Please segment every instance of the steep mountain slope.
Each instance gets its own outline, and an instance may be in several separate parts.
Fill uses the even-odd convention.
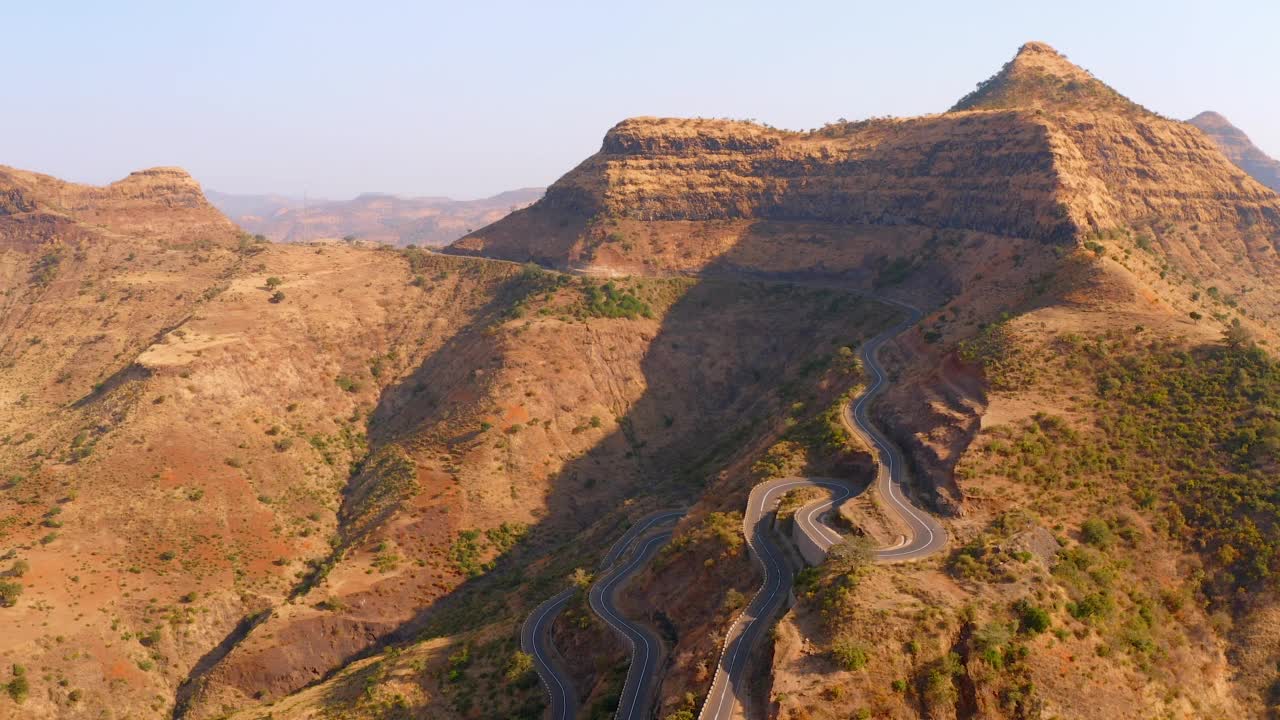
[[[1085,70],[1069,62],[1067,58],[1045,43],[1031,42],[1022,46],[1015,57],[990,78],[978,84],[975,90],[960,100],[951,108],[951,112],[971,110],[1020,109],[1078,112],[1083,110],[1110,112],[1120,114],[1146,114],[1145,110],[1104,83]]]
[[[1245,133],[1230,123],[1224,116],[1212,111],[1205,111],[1186,121],[1205,132],[1226,157],[1261,183],[1280,193],[1280,162],[1267,155],[1253,143]]]
[[[504,631],[576,564],[589,564],[630,515],[667,494],[686,495],[702,483],[693,466],[716,462],[735,438],[768,432],[789,388],[807,387],[838,346],[875,332],[893,311],[840,292],[728,279],[705,285],[674,279],[601,283],[493,261],[344,245],[272,245],[243,234],[208,205],[185,173],[169,170],[144,172],[104,189],[6,170],[0,275],[4,281],[0,517],[5,601],[0,658],[39,671],[22,702],[0,701],[0,717],[146,717],[215,716],[296,690],[395,639],[447,635],[429,648],[483,645],[504,661],[512,639]],[[481,696],[492,711],[537,707],[537,689],[525,683],[518,692]],[[478,701],[457,685],[419,702],[447,714]]]
[[[24,704],[0,707],[2,717],[167,716],[178,681],[247,617],[289,596],[307,561],[327,557],[350,464],[365,454],[365,417],[382,385],[446,341],[519,269],[492,264],[421,287],[413,285],[406,261],[395,254],[336,247],[284,247],[252,242],[203,199],[197,184],[179,170],[148,170],[103,188],[78,186],[19,171],[3,171],[6,212],[0,219],[0,276],[3,280],[0,457],[4,480],[0,517],[6,576],[21,592],[6,609],[0,652],[8,662],[42,670]]]
[[[808,134],[724,121],[636,119],[622,122],[607,134],[601,150],[551,186],[543,200],[455,243],[447,250],[601,272],[696,272],[732,269],[874,277],[894,258],[920,258],[922,245],[949,231],[997,236],[1011,254],[1034,257],[1044,245],[1080,246],[1093,235],[1130,231],[1159,246],[1173,270],[1193,278],[1230,278],[1233,295],[1247,289],[1256,311],[1273,314],[1279,295],[1257,279],[1277,271],[1275,239],[1280,222],[1280,198],[1228,161],[1202,133],[1182,123],[1166,120],[1126,101],[1043,44],[1029,42],[1006,67],[950,113],[934,116],[833,125]],[[951,293],[978,269],[911,261],[913,265],[952,275]]]
[[[1003,443],[1000,426],[1025,427],[1040,412],[1085,438],[1109,430],[1095,378],[1047,362],[1064,343],[1097,342],[1131,363],[1165,349],[1216,345],[1224,329],[1276,341],[1280,199],[1225,158],[1200,131],[1158,116],[1127,100],[1043,44],[1033,43],[946,115],[837,125],[799,134],[744,123],[645,119],[627,120],[608,132],[601,150],[550,187],[543,201],[456,242],[448,252],[497,256],[595,272],[761,273],[882,290],[932,308],[917,332],[897,345],[898,382],[880,408],[881,418],[911,453],[923,497],[948,514],[964,551],[947,563],[816,578],[812,598],[784,623],[772,666],[758,668],[757,708],[778,697],[783,718],[865,713],[887,717],[1176,716],[1254,714],[1267,704],[1276,637],[1231,633],[1226,615],[1255,632],[1275,613],[1274,579],[1270,569],[1245,582],[1212,517],[1173,485],[1140,491],[1137,479],[1100,478],[1048,492],[979,461]],[[705,541],[698,524],[738,507],[755,478],[750,458],[770,459],[774,452],[759,447],[717,481],[687,522],[685,548],[636,591],[636,607],[662,611],[678,637],[663,688],[665,713],[696,712],[732,605],[694,577],[705,562],[732,591],[748,592],[750,565],[735,547]],[[1123,546],[1107,545],[1117,564],[1098,565],[1089,541],[1065,533],[1098,516],[1107,527],[1138,526]],[[999,566],[1026,551],[1043,558],[1027,585],[968,569],[973,558]],[[1017,634],[1015,603],[1048,611],[1059,632],[1048,640]],[[1240,481],[1222,492],[1248,493],[1259,472],[1206,452],[1200,462]],[[877,671],[842,672],[833,657],[842,646],[876,658]],[[1235,577],[1226,590],[1183,579],[1191,566]],[[1274,508],[1261,500],[1262,512],[1246,522],[1275,539]],[[885,537],[873,506],[853,513],[862,531]],[[1161,512],[1198,513],[1190,531],[1161,524]],[[1110,605],[1105,622],[1080,609],[1085,596]],[[1077,672],[1099,679],[1089,698],[1078,693]],[[1200,704],[1168,694],[1196,682]],[[1059,661],[1060,657],[1102,656],[1088,669]],[[1143,607],[1163,592],[1168,598],[1166,616]],[[1107,582],[1082,583],[1064,559]],[[1219,616],[1181,604],[1172,597],[1196,597]],[[1154,640],[1141,635],[1135,622],[1162,627]],[[835,602],[857,581],[860,599]],[[1146,338],[1145,344],[1115,343],[1123,333]],[[968,602],[992,609],[976,616],[962,609]],[[1250,601],[1229,603],[1232,585]],[[1146,468],[1140,472],[1168,478],[1171,470]],[[1134,588],[1127,599],[1114,597],[1115,587]],[[898,642],[920,649],[895,653]]]
[[[347,201],[314,200],[304,205],[301,199],[270,195],[238,195],[210,192],[209,196],[212,203],[248,232],[263,235],[274,241],[298,242],[354,236],[360,239],[397,246],[414,245],[436,247],[448,244],[474,229],[494,222],[515,209],[525,206],[541,197],[543,188],[522,188],[479,200],[461,201],[438,197],[405,197],[376,193],[364,194]]]

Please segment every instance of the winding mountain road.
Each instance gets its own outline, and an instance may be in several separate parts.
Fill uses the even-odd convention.
[[[832,491],[832,497],[807,504],[796,512],[796,526],[804,545],[799,549],[809,562],[819,561],[831,546],[842,539],[837,532],[819,522],[822,515],[852,494],[852,488],[842,481],[822,478],[781,478],[760,483],[751,490],[743,520],[743,529],[751,556],[763,567],[764,583],[728,631],[711,688],[699,714],[699,720],[732,720],[738,711],[749,657],[768,625],[791,594],[793,578],[782,552],[772,543],[770,530],[777,501],[788,491],[805,487],[818,487]],[[903,491],[905,460],[900,450],[868,420],[867,408],[889,383],[877,356],[883,344],[920,320],[920,310],[896,301],[884,300],[907,311],[908,317],[863,344],[862,361],[875,381],[842,414],[845,424],[874,450],[878,464],[876,490],[885,500],[888,511],[896,514],[911,534],[901,543],[875,552],[879,562],[901,562],[925,557],[945,547],[948,535],[935,518],[913,506]]]
[[[640,720],[649,716],[657,667],[661,652],[661,640],[649,626],[628,621],[616,607],[616,596],[622,584],[649,561],[652,557],[672,536],[667,532],[646,540],[626,565],[609,573],[591,588],[589,599],[593,611],[614,629],[631,646],[631,658],[614,720]]]
[[[658,658],[658,640],[648,628],[628,622],[614,606],[614,595],[619,587],[646,563],[671,534],[665,533],[649,539],[624,567],[615,567],[639,540],[656,527],[678,520],[684,513],[683,509],[659,511],[643,517],[617,539],[600,563],[597,582],[591,588],[588,599],[593,610],[632,645],[632,658],[619,707],[619,718],[639,718],[646,707]],[[555,620],[577,591],[571,586],[543,602],[528,616],[521,629],[521,649],[533,657],[536,671],[549,697],[549,717],[553,720],[572,720],[578,712],[578,697],[570,676],[563,669],[563,663],[550,640],[550,629]],[[636,652],[642,652],[644,672],[635,672]],[[622,715],[625,701],[630,701],[632,715]]]

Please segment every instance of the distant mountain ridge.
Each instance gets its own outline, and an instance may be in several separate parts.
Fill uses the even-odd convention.
[[[542,196],[544,188],[521,188],[478,200],[461,201],[443,197],[404,197],[381,193],[366,193],[345,201],[314,199],[306,202],[301,198],[275,194],[245,195],[208,191],[207,196],[212,203],[248,232],[263,235],[275,241],[296,242],[351,236],[397,246],[414,245],[437,246],[445,245],[478,228],[500,219],[513,210],[526,206]]]
[[[1246,134],[1227,120],[1223,115],[1212,111],[1205,111],[1186,121],[1201,129],[1219,148],[1228,159],[1261,183],[1280,193],[1280,162],[1269,156],[1256,146]]]

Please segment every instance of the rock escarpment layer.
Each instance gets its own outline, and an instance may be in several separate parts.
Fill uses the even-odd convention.
[[[457,241],[449,251],[563,266],[617,265],[620,256],[659,270],[699,271],[750,231],[739,227],[729,240],[711,238],[732,223],[787,222],[827,223],[858,231],[833,243],[813,267],[838,265],[868,227],[954,229],[1053,243],[1073,242],[1089,234],[1159,223],[1212,224],[1213,244],[1223,246],[1220,254],[1248,256],[1251,263],[1272,264],[1280,231],[1280,198],[1233,164],[1199,130],[1141,109],[1042,43],[1028,43],[1005,68],[946,114],[907,119],[883,119],[829,125],[813,132],[790,132],[752,123],[722,120],[638,118],[622,121],[605,135],[601,150],[553,184],[542,201]],[[680,234],[681,252],[692,258],[647,256],[646,236]],[[698,233],[663,224],[700,223]]]
[[[179,235],[196,237],[220,244],[237,235],[235,226],[207,201],[199,184],[182,168],[160,167],[137,171],[118,181],[102,186],[83,185],[32,172],[0,166],[0,218],[33,212],[40,217],[22,217],[21,221],[26,228],[40,222],[57,224],[64,227],[77,223],[118,233],[138,236]],[[19,225],[9,226],[16,236]]]

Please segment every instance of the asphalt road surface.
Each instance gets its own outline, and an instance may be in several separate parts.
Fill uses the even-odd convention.
[[[699,714],[699,720],[732,720],[738,711],[746,668],[753,648],[792,592],[792,572],[781,551],[774,545],[770,531],[777,502],[785,492],[809,486],[831,489],[834,497],[805,505],[795,514],[798,529],[825,551],[841,539],[837,532],[819,522],[825,512],[851,494],[851,488],[842,481],[816,478],[786,478],[763,482],[752,489],[744,516],[744,535],[753,558],[762,566],[765,582],[729,630],[708,696]],[[874,381],[843,413],[850,429],[874,447],[879,465],[876,486],[890,512],[896,513],[911,534],[894,547],[877,550],[876,557],[879,562],[899,562],[922,558],[944,548],[948,540],[945,531],[933,517],[912,505],[903,491],[905,461],[900,450],[869,422],[867,407],[889,382],[877,356],[884,343],[920,320],[921,311],[901,303],[888,301],[908,311],[907,318],[863,344],[862,360]]]
[[[555,620],[577,591],[570,586],[537,607],[527,618],[521,629],[521,649],[533,657],[536,671],[548,695],[549,703],[548,717],[554,720],[572,720],[578,712],[578,696],[570,677],[563,669],[563,662],[550,641],[550,629]],[[635,565],[633,558],[626,572],[608,572],[624,557],[637,541],[656,527],[676,520],[684,514],[684,510],[664,510],[645,516],[623,534],[613,545],[600,563],[600,571],[605,579],[616,581],[611,586],[614,590],[644,564],[644,559]],[[633,686],[633,696],[639,697],[636,688],[649,692],[655,666],[632,681],[633,671],[629,669],[627,686]],[[657,550],[646,545],[636,557],[644,557],[649,550],[649,558]],[[635,627],[623,620],[613,607],[610,593],[609,607],[617,618],[629,627]],[[655,650],[651,664],[656,664],[659,655]],[[613,621],[601,615],[612,626],[617,628]],[[630,642],[632,637],[626,632],[620,630]],[[592,600],[593,610],[600,614]],[[641,633],[651,632],[642,628]]]
[[[658,663],[661,655],[661,640],[649,626],[631,622],[616,607],[617,594],[621,586],[650,560],[671,537],[671,533],[667,532],[641,541],[640,549],[632,555],[630,561],[601,578],[591,589],[589,599],[592,610],[615,630],[631,648],[631,658],[614,720],[640,720],[649,716]]]

